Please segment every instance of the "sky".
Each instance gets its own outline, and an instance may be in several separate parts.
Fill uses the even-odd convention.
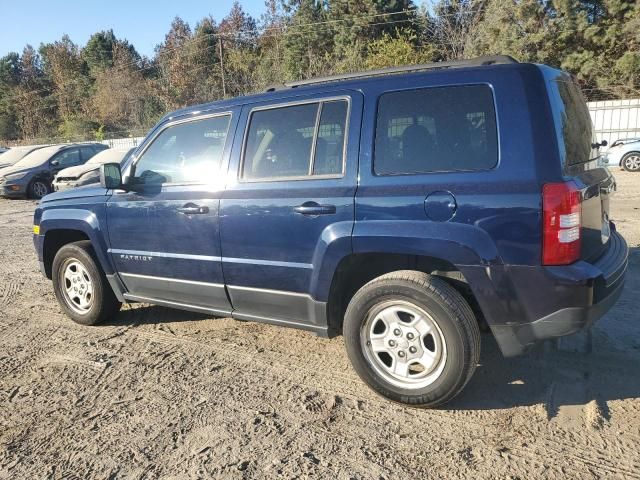
[[[113,0],[96,2],[89,0],[0,0],[0,57],[12,51],[21,52],[26,44],[30,44],[37,49],[41,43],[47,43],[60,39],[64,33],[68,34],[74,43],[84,46],[91,35],[99,31],[112,29],[118,38],[127,39],[143,55],[152,56],[155,46],[163,41],[173,19],[178,15],[189,23],[192,28],[203,17],[211,15],[219,22],[230,10],[234,0]],[[246,12],[258,19],[264,8],[264,0],[241,0],[240,2]]]

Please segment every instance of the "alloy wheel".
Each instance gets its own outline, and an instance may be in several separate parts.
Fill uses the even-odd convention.
[[[434,318],[424,310],[411,303],[403,301],[390,301],[378,305],[370,310],[362,327],[360,341],[366,359],[373,369],[389,383],[398,387],[408,389],[418,389],[426,387],[436,381],[443,371],[447,357],[446,342],[443,334]]]

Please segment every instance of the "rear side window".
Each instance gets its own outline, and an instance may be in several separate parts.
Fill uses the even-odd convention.
[[[592,144],[596,143],[592,122],[585,100],[578,86],[565,74],[560,74],[550,83],[552,107],[556,116],[556,126],[560,143],[561,152],[567,165],[572,165],[585,162],[597,157],[599,151],[593,148]]]
[[[82,147],[81,149],[81,153],[83,161],[86,161],[93,157],[97,152],[91,147]]]
[[[206,183],[214,179],[219,172],[223,156],[223,152],[230,120],[230,114],[181,123],[168,127],[159,134],[144,152],[135,165],[133,182],[139,184],[190,183]]]
[[[495,167],[498,161],[498,146],[495,110],[491,89],[485,85],[436,87],[409,91],[393,92],[382,95],[379,100],[376,131],[374,165],[376,175],[416,174],[443,171],[458,171],[483,170]]]
[[[346,122],[347,122],[348,104],[347,100],[332,100],[328,101],[257,110],[251,113],[245,144],[241,178],[247,180],[294,178],[303,178],[321,175],[341,175],[343,171]]]
[[[62,167],[66,167],[78,165],[80,162],[80,154],[79,149],[75,148],[73,149],[69,149],[60,154],[55,158],[58,162],[58,165]]]

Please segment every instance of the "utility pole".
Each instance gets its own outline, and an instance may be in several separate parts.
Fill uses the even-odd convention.
[[[223,46],[222,37],[219,37],[219,52],[221,71],[222,85],[223,93],[223,97],[226,98],[226,91],[225,72],[224,67]]]

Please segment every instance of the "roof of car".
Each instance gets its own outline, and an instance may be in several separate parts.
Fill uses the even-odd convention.
[[[93,146],[104,145],[99,143],[73,143],[71,144],[60,144],[47,146],[40,149],[43,153],[45,152],[53,154],[61,150],[73,147],[84,146]]]

